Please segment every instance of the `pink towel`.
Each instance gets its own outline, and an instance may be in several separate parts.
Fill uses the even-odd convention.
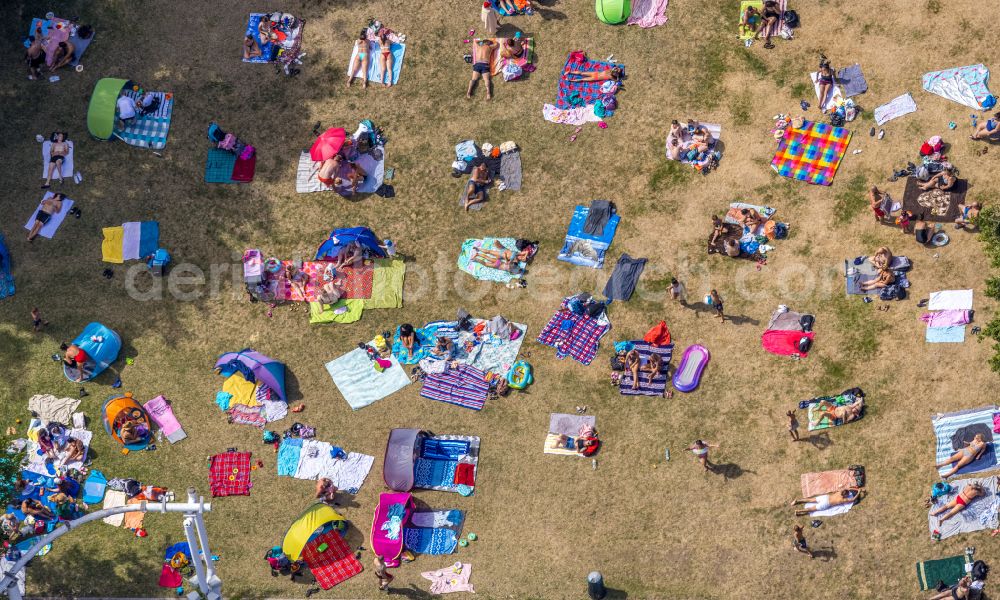
[[[164,397],[160,395],[144,404],[144,407],[150,417],[172,444],[180,441],[186,438],[186,434],[174,415],[171,407]]]
[[[993,429],[995,433],[1000,433],[1000,413],[994,413],[993,416],[994,427]]]
[[[441,594],[455,592],[469,592],[474,593],[473,585],[469,582],[471,575],[471,564],[467,563],[461,563],[460,571],[456,574],[454,566],[447,567],[436,571],[426,572],[421,573],[422,577],[431,581],[430,593],[434,594]]]
[[[924,314],[919,318],[926,323],[928,327],[945,327],[963,325],[970,323],[970,310],[950,309]]]
[[[631,14],[627,21],[628,25],[637,25],[642,28],[650,28],[662,25],[668,20],[665,14],[669,0],[633,0]]]

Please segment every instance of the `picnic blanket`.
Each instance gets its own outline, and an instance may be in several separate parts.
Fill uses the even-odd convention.
[[[801,128],[788,127],[779,143],[778,148],[771,162],[771,166],[779,175],[817,185],[830,185],[845,154],[851,138],[851,131],[845,128],[835,127],[825,123],[805,121]]]
[[[874,109],[873,114],[877,124],[880,126],[889,121],[916,111],[917,107],[912,97],[908,92],[895,98],[889,102]]]
[[[954,222],[959,215],[960,210],[958,205],[964,202],[968,188],[968,181],[964,179],[957,179],[955,185],[949,190],[932,189],[927,191],[921,190],[919,186],[922,182],[914,177],[908,176],[902,202],[902,209],[911,211],[918,220],[922,217],[925,221],[942,222],[947,223]],[[889,225],[895,225],[890,221],[884,221]]]
[[[342,323],[352,323],[361,319],[363,313],[365,300],[361,299],[342,299],[333,304],[327,304],[313,301],[309,302],[309,306],[310,316],[309,320],[310,324]]]
[[[227,452],[211,456],[209,463],[209,479],[210,489],[213,497],[238,496],[249,496],[252,485],[250,478],[251,452]]]
[[[973,289],[965,290],[949,290],[933,292],[929,295],[929,299],[927,307],[928,310],[971,310],[973,303]]]
[[[147,115],[138,114],[128,123],[123,123],[125,128],[120,128],[123,124],[120,120],[117,120],[112,134],[129,145],[156,150],[160,150],[165,147],[170,126],[174,101],[171,94],[163,92],[151,92],[159,99],[159,105],[156,111]],[[139,92],[125,88],[121,93],[135,101],[140,98]]]
[[[860,65],[856,63],[843,68],[837,71],[835,75],[835,82],[841,87],[844,98],[849,98],[866,92],[868,88],[867,82],[862,72]]]
[[[950,458],[953,454],[967,445],[977,433],[982,434],[987,444],[986,449],[981,457],[958,470],[956,474],[970,474],[994,469],[998,465],[992,431],[994,426],[993,414],[998,411],[998,406],[987,406],[985,407],[950,413],[939,413],[931,419],[936,439],[935,463],[940,463]],[[939,468],[939,474],[943,476],[953,465],[946,465]]]
[[[39,453],[39,447],[36,441],[30,439],[25,449],[25,457],[26,461],[23,467],[24,471],[50,476],[56,476],[56,467],[67,469],[82,469],[89,453],[89,448],[93,435],[91,431],[80,428],[67,428],[68,435],[81,441],[85,447],[82,458],[73,461],[62,462],[68,451],[59,452],[59,458],[55,462],[47,461],[45,457]],[[42,422],[34,418],[28,428],[42,427]]]
[[[512,16],[533,14],[533,11],[529,8],[527,0],[512,0],[517,10],[513,11],[508,11],[502,8],[497,0],[490,0],[493,8],[497,13],[503,16]]]
[[[460,527],[464,518],[462,511],[455,509],[449,510],[427,511],[414,512],[411,516],[411,522],[414,526],[419,527],[437,528],[446,527]]]
[[[601,235],[589,235],[583,229],[590,209],[585,206],[579,205],[575,207],[564,243],[557,256],[558,260],[569,262],[575,265],[599,269],[603,267],[606,253],[614,238],[620,219],[619,214],[613,214],[604,227]]]
[[[186,438],[186,434],[174,414],[171,406],[164,396],[160,395],[145,403],[143,406],[151,418],[167,439],[172,444],[176,443]]]
[[[926,73],[922,78],[922,89],[976,110],[985,110],[984,104],[991,95],[988,87],[989,69],[982,63]]]
[[[326,283],[325,274],[333,266],[330,261],[305,261],[297,268],[307,275],[308,279],[302,286],[305,292],[304,297],[300,290],[296,289],[286,277],[284,267],[294,264],[291,260],[282,261],[282,269],[276,273],[266,272],[265,279],[268,289],[275,300],[284,301],[309,302],[319,301],[322,295],[322,287]],[[344,293],[342,299],[365,299],[372,295],[374,271],[374,263],[370,260],[366,260],[359,266],[346,265],[336,270],[337,278],[341,280]]]
[[[867,255],[860,264],[856,266],[852,260],[845,260],[844,264],[845,274],[845,287],[847,295],[879,295],[881,290],[875,289],[866,291],[861,289],[861,284],[876,278],[877,271]],[[910,284],[904,270],[911,268],[911,262],[906,256],[894,256],[890,265],[890,269],[896,277],[896,281],[894,285],[898,285],[904,288],[908,288]]]
[[[66,19],[55,17],[50,19],[33,18],[29,27],[27,36],[36,36],[37,29],[42,28],[42,37],[49,36],[50,40],[49,44],[57,43],[66,39],[74,46],[74,56],[69,66],[75,67],[79,64],[85,52],[97,33],[92,33],[89,38],[83,39],[75,32],[68,36],[62,33],[55,33],[58,28],[67,32],[71,29],[71,23]],[[47,64],[51,66],[51,61],[47,58],[52,55],[43,43],[46,52]],[[25,49],[30,47],[30,43],[26,38],[24,44]]]
[[[489,385],[485,379],[486,373],[469,365],[461,364],[454,368],[449,368],[441,373],[433,373],[427,375],[420,393],[422,397],[480,411],[484,406],[489,392]]]
[[[668,0],[633,0],[631,7],[631,13],[627,21],[627,25],[637,25],[641,28],[650,28],[662,25],[668,20],[666,13],[668,4]]]
[[[58,398],[51,394],[35,394],[28,401],[28,410],[36,417],[46,422],[54,421],[65,425],[71,423],[72,414],[76,411],[82,401],[78,399],[68,398]]]
[[[624,65],[617,63],[587,59],[581,62],[574,62],[571,54],[567,59],[561,73],[558,85],[557,99],[555,105],[559,109],[569,109],[585,105],[592,105],[599,101],[604,94],[601,93],[602,82],[590,82],[572,81],[566,75],[571,71],[577,71],[586,73],[604,71],[618,66],[624,71]]]
[[[826,103],[821,107],[819,107],[821,111],[826,112],[835,109],[840,101],[841,104],[846,97],[839,85],[838,81],[835,76],[833,86],[828,92]],[[810,77],[818,101],[820,97],[820,86],[818,78],[819,72],[811,72]]]
[[[207,154],[205,172],[205,183],[211,183],[228,184],[237,183],[233,178],[233,172],[237,162],[237,156],[232,152],[216,148],[210,148]]]
[[[596,356],[600,340],[611,328],[611,323],[604,314],[599,318],[576,314],[567,307],[569,298],[565,298],[562,303],[561,308],[554,314],[538,336],[537,341],[542,344],[556,349],[556,357],[562,359],[569,356],[585,365],[589,365]]]
[[[668,369],[674,346],[670,344],[665,346],[655,346],[648,344],[641,340],[630,342],[639,353],[641,366],[646,365],[651,355],[656,354],[660,356],[662,361],[662,366],[659,372],[650,381],[648,372],[639,372],[639,385],[637,389],[633,389],[632,372],[625,370],[622,374],[619,385],[620,394],[628,396],[642,395],[651,396],[663,396],[668,382]]]
[[[102,261],[112,263],[121,264],[126,260],[138,260],[153,254],[159,247],[159,226],[157,221],[145,221],[141,222],[129,222],[117,227],[102,228]]]
[[[357,494],[370,472],[375,460],[374,456],[349,451],[344,457],[335,458],[332,456],[333,444],[313,439],[304,440],[292,438],[285,438],[279,448],[279,475],[291,476],[298,479],[315,480],[326,477],[339,489],[348,493]],[[292,470],[291,465],[293,457],[297,457],[297,462]]]
[[[458,544],[457,534],[453,529],[447,528],[406,527],[403,532],[404,546],[415,553],[430,555],[440,555],[453,553]]]
[[[707,164],[713,159],[712,152],[716,147],[721,137],[721,124],[702,122],[698,122],[699,126],[705,128],[711,136],[711,141],[709,144],[709,152],[706,153],[706,157],[700,162],[693,160],[687,159],[687,153],[682,151],[680,155],[679,162],[694,166]],[[691,141],[686,129],[682,129],[682,135],[680,142],[682,150],[688,147]],[[666,144],[666,156],[667,160],[673,160],[670,155],[670,133],[668,132]]]
[[[856,486],[856,481],[850,469],[841,469],[821,472],[803,473],[800,478],[802,494],[802,498],[807,498],[841,491]]]
[[[921,591],[935,589],[939,581],[946,586],[954,585],[966,574],[965,566],[970,563],[966,554],[958,556],[924,561],[916,563],[916,570]]]
[[[351,195],[348,187],[344,186],[340,188],[328,187],[319,182],[317,176],[321,163],[312,160],[308,150],[303,150],[299,158],[296,176],[296,192],[303,193],[334,191],[343,196],[347,197]],[[381,187],[385,174],[385,151],[384,146],[380,146],[367,153],[360,155],[355,161],[364,171],[367,175],[358,186],[356,194],[373,193]],[[346,160],[342,165],[340,174],[344,174],[344,170],[350,168]]]
[[[474,249],[479,248],[495,249],[495,243],[498,243],[515,256],[518,252],[515,238],[503,238],[487,237],[480,239],[468,239],[463,242],[457,262],[459,269],[480,280],[506,283],[519,278],[521,276],[504,270],[484,265],[470,259]],[[520,267],[524,269],[525,263],[519,263]]]
[[[459,484],[475,487],[480,447],[480,438],[476,436],[456,435],[438,435],[426,438],[414,466],[414,487],[439,491],[457,493]],[[459,443],[464,449],[464,454],[445,457],[436,457],[434,442]]]
[[[365,76],[368,81],[373,81],[381,84],[385,82],[385,78],[382,74],[380,61],[381,53],[379,42],[368,41],[368,68]],[[393,85],[398,84],[406,48],[405,44],[394,42],[389,45],[393,58],[391,81]],[[350,67],[359,53],[355,43],[352,47],[352,53],[345,71],[348,76],[361,77],[360,72],[350,73]],[[361,65],[360,60],[358,68],[360,71]]]
[[[305,20],[297,19],[294,27],[290,28],[284,23],[275,27],[275,32],[283,39],[277,40],[268,40],[261,44],[258,27],[261,19],[267,15],[263,13],[251,13],[243,36],[252,36],[256,41],[261,51],[261,56],[249,58],[242,58],[243,62],[256,63],[287,62],[297,57],[301,48],[302,36]]]
[[[381,372],[374,369],[373,364],[364,350],[356,348],[350,352],[327,363],[325,367],[339,391],[353,410],[362,408],[398,391],[412,382],[395,357],[389,357],[393,365]]]
[[[75,171],[74,164],[74,152],[75,144],[71,141],[67,141],[69,150],[63,161],[61,168],[54,172],[53,179],[62,179],[73,180]],[[42,150],[43,166],[41,178],[45,180],[48,176],[50,163],[52,142],[47,140],[42,143]]]
[[[51,239],[67,216],[74,203],[72,199],[64,198],[62,204],[62,208],[60,212],[52,215],[49,221],[39,230],[39,235],[45,238]],[[30,231],[34,225],[38,213],[42,207],[42,202],[54,196],[53,192],[45,192],[41,201],[26,223],[24,228]]]
[[[403,304],[403,289],[406,267],[404,261],[400,259],[380,258],[374,260],[374,265],[371,297],[363,300],[365,309],[386,309],[401,308]]]
[[[309,568],[317,583],[324,590],[330,589],[336,585],[362,572],[363,567],[342,535],[337,530],[330,530],[317,536],[309,541],[303,549],[301,558]],[[324,550],[320,551],[321,546],[325,546]]]
[[[474,586],[470,583],[471,571],[471,564],[467,563],[456,563],[456,565],[460,564],[460,571],[456,573],[456,566],[450,564],[448,567],[434,571],[422,572],[421,576],[431,582],[430,589],[430,593],[434,595],[457,592],[462,592],[475,593]]]
[[[998,509],[1000,501],[997,496],[998,489],[996,476],[982,478],[974,478],[959,480],[950,482],[954,491],[948,494],[937,498],[928,512],[928,526],[931,533],[938,532],[942,540],[959,534],[998,528],[1000,524],[998,520]],[[965,486],[978,481],[986,489],[986,494],[974,499],[960,512],[948,519],[938,524],[939,516],[931,516],[929,512],[952,501]]]

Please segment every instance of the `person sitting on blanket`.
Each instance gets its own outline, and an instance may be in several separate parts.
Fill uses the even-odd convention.
[[[79,506],[74,498],[62,492],[48,496],[48,501],[56,505],[54,512],[55,516],[61,519],[70,520],[75,518],[82,513],[81,507]]]
[[[416,334],[413,326],[409,323],[405,323],[400,326],[399,333],[399,339],[401,344],[407,351],[408,358],[412,358],[414,354],[416,343]]]
[[[48,189],[51,184],[52,177],[57,174],[61,183],[63,179],[62,174],[62,167],[66,158],[70,152],[70,148],[69,144],[66,140],[66,134],[63,132],[53,132],[50,138],[50,156],[46,181],[41,187],[43,189]]]
[[[969,600],[972,580],[971,575],[965,575],[953,586],[947,588],[943,591],[932,596],[929,600]]]
[[[491,57],[493,52],[497,45],[496,41],[485,39],[487,40],[476,40],[473,46],[472,76],[467,91],[467,98],[471,99],[475,87],[480,77],[484,80],[486,87],[486,100],[492,100]]]
[[[760,11],[754,6],[747,6],[742,18],[740,24],[744,31],[748,32],[756,36],[762,21],[762,17]]]
[[[303,299],[306,297],[305,285],[309,282],[309,275],[292,264],[286,265],[284,273],[285,277],[293,291],[297,291]]]
[[[724,251],[726,255],[732,258],[738,258],[741,254],[741,249],[738,241],[730,238],[723,241]]]
[[[972,135],[970,135],[970,139],[975,140],[981,140],[996,136],[1000,131],[1000,112],[997,112],[990,118],[978,123]]]
[[[36,442],[39,446],[39,450],[45,462],[50,462],[58,459],[58,453],[55,442],[49,430],[44,428],[38,430],[38,433]]]
[[[953,465],[950,471],[941,476],[946,479],[956,473],[962,468],[980,459],[986,450],[988,445],[982,434],[976,434],[971,442],[968,442],[967,446],[957,451],[946,460],[936,464],[935,467],[938,468],[948,465]]]
[[[506,38],[502,43],[500,49],[500,56],[505,59],[516,59],[520,58],[524,55],[525,43],[521,38]]]
[[[894,283],[896,279],[894,274],[889,269],[879,269],[875,278],[861,283],[859,288],[863,291],[870,291],[884,288]]]
[[[380,51],[380,82],[384,83],[385,87],[392,87],[393,65],[394,58],[391,49],[391,41],[388,36],[389,30],[384,28],[379,31],[378,40]]]
[[[630,372],[632,376],[632,389],[635,390],[639,388],[639,372],[641,365],[641,357],[638,351],[634,347],[626,354],[623,362],[625,371]]]
[[[316,491],[315,497],[325,504],[330,505],[339,505],[336,501],[336,495],[339,490],[330,479],[324,477],[317,480]]]
[[[360,69],[363,88],[367,88],[367,75],[370,56],[368,52],[369,46],[367,28],[361,30],[359,36],[354,43],[354,47],[356,51],[355,55],[350,64],[347,82],[347,86],[350,88],[360,65]]]
[[[662,368],[662,359],[660,355],[656,353],[652,353],[646,362],[640,369],[641,372],[648,373],[647,378],[647,384],[651,385],[653,380],[660,372]]]
[[[814,427],[820,424],[823,418],[828,418],[833,426],[838,422],[845,423],[853,421],[859,418],[863,410],[863,401],[859,399],[847,405],[838,405],[828,401],[822,400],[816,404],[813,412],[814,418],[810,420],[810,426]]]
[[[69,437],[67,441],[59,450],[63,453],[60,461],[60,465],[64,465],[76,461],[82,461],[85,455],[86,447],[84,443],[80,439],[73,437]]]
[[[877,269],[888,269],[893,259],[893,256],[890,250],[886,247],[879,247],[870,259],[871,264]]]
[[[876,222],[881,223],[888,215],[887,211],[883,210],[882,206],[885,200],[889,197],[887,193],[880,191],[874,184],[868,191],[869,204],[874,214]]]
[[[825,55],[820,54],[819,69],[817,75],[817,81],[819,93],[819,106],[821,113],[827,113],[826,105],[834,86],[834,72],[829,61]]]
[[[622,68],[616,66],[608,69],[593,71],[568,71],[564,74],[567,80],[573,82],[599,82],[610,81],[619,82],[623,79],[624,73]]]
[[[41,68],[45,63],[45,56],[43,47],[41,43],[41,31],[40,28],[36,30],[36,35],[29,36],[29,46],[25,52],[24,59],[29,71],[28,79],[31,80],[41,79]]]
[[[270,15],[263,15],[258,22],[258,40],[262,46],[278,36],[273,32]]]
[[[21,521],[12,513],[5,513],[0,519],[0,530],[6,539],[12,542],[17,542],[21,537]]]
[[[844,490],[812,497],[794,500],[791,504],[793,506],[801,504],[812,504],[814,506],[795,511],[795,516],[805,516],[815,512],[824,511],[836,506],[847,504],[853,504],[862,497],[864,492],[863,488],[857,487],[851,487]]]
[[[471,206],[486,201],[486,192],[490,181],[488,168],[484,161],[473,167],[467,189],[464,207],[467,212]]]
[[[355,240],[350,242],[339,250],[333,265],[334,269],[340,269],[346,266],[357,267],[364,261],[364,249],[362,245]]]
[[[710,245],[714,245],[720,236],[724,235],[727,231],[726,224],[720,219],[718,215],[713,215],[712,219],[713,233],[709,243]]]
[[[317,179],[322,185],[328,188],[334,187],[339,169],[343,161],[343,157],[338,154],[322,162],[317,173]]]
[[[62,360],[64,365],[78,370],[78,376],[76,382],[82,381],[86,373],[86,364],[90,362],[90,358],[86,352],[75,344],[68,344],[64,343],[59,347],[64,353]]]
[[[243,55],[244,59],[249,59],[262,56],[262,52],[258,43],[252,35],[247,35],[243,44]]]
[[[519,274],[521,270],[518,263],[526,261],[530,258],[534,251],[534,246],[528,245],[523,249],[515,253],[507,249],[497,241],[494,241],[494,248],[481,248],[473,247],[470,259],[479,264],[512,273]]]
[[[454,352],[454,343],[446,337],[436,336],[435,345],[429,351],[432,357],[442,360],[447,360],[451,358]]]
[[[759,39],[762,33],[765,35],[765,41],[764,48],[769,49],[775,47],[770,40],[774,29],[777,29],[778,23],[781,16],[781,10],[776,0],[765,0],[762,13],[762,23],[755,37]]]
[[[358,185],[364,180],[367,174],[361,166],[355,162],[349,162],[347,166],[346,182],[349,183],[350,191],[351,194],[356,193]],[[339,187],[345,185],[345,178],[335,177],[334,180],[334,186]]]
[[[980,213],[982,206],[980,202],[974,202],[967,205],[963,203],[958,204],[959,214],[955,221],[955,228],[957,229],[970,228],[975,226],[975,221]]]
[[[21,511],[27,516],[32,516],[38,519],[49,520],[54,518],[54,513],[46,506],[37,500],[29,498],[25,498],[21,504]]]
[[[919,185],[920,189],[926,191],[932,189],[936,189],[944,191],[950,190],[957,182],[957,178],[954,174],[953,167],[948,167],[935,174],[925,183]]]
[[[75,47],[73,43],[67,40],[59,43],[54,50],[54,57],[51,62],[49,69],[50,72],[54,72],[59,69],[70,64],[73,60],[75,49]]]
[[[930,516],[936,516],[944,513],[944,516],[938,517],[938,528],[946,520],[954,516],[966,508],[976,497],[985,496],[986,492],[985,488],[978,482],[972,482],[961,489],[955,497],[955,498],[930,512]]]

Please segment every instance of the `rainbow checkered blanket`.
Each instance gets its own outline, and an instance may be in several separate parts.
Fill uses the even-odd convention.
[[[805,121],[802,127],[797,129],[790,127],[786,130],[771,163],[772,168],[780,175],[812,184],[825,185],[831,184],[841,161],[846,151],[852,135],[848,129],[836,127],[829,124]]]

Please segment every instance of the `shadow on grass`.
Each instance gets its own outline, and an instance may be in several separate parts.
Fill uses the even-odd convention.
[[[734,463],[709,463],[709,471],[723,476],[725,481],[736,479],[746,474],[756,475],[757,473],[753,471],[745,469]]]
[[[824,450],[833,445],[833,441],[826,432],[818,434],[813,434],[803,440],[814,446],[818,450]]]

